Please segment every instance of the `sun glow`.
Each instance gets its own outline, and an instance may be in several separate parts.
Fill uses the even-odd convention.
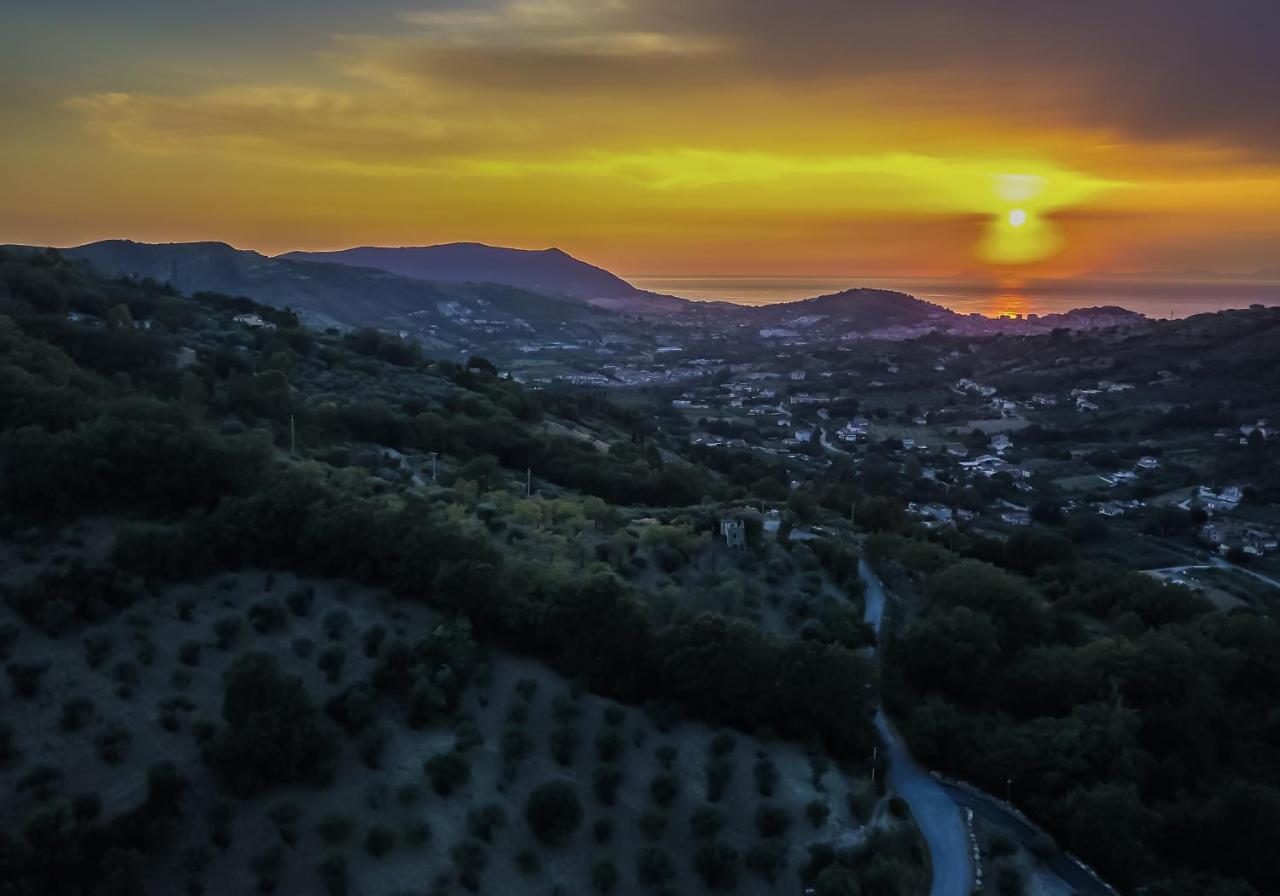
[[[1027,215],[1023,209],[1014,209],[1009,212],[1008,216],[1009,226],[1016,228],[1021,227],[1026,223]]]

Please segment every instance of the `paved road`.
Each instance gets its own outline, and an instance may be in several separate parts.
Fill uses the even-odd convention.
[[[877,712],[875,723],[885,746],[889,762],[889,784],[909,805],[929,849],[933,870],[930,896],[969,896],[972,890],[973,872],[966,828],[960,815],[961,807],[972,809],[976,814],[1006,830],[1027,847],[1038,836],[1038,830],[996,798],[982,792],[941,783],[917,765],[910,755],[903,740],[881,710]],[[1116,896],[1115,891],[1061,850],[1056,849],[1044,861],[1048,867],[1080,896]],[[879,634],[886,603],[886,596],[882,583],[863,559],[858,567],[865,586],[864,620]]]
[[[969,789],[943,784],[943,788],[950,799],[960,806],[972,809],[975,814],[1004,830],[1025,846],[1029,846],[1039,835],[1039,830],[1016,814],[1009,811],[1005,804],[990,795]],[[1060,850],[1055,849],[1044,861],[1050,870],[1081,896],[1116,896],[1115,892],[1098,878]]]
[[[909,806],[928,848],[932,869],[930,896],[970,896],[974,879],[967,832],[959,808],[940,783],[914,762],[904,742],[882,710],[878,710],[874,721],[885,748],[888,765],[888,784]],[[859,572],[866,586],[864,619],[878,634],[883,618],[885,594],[882,584],[864,560],[860,562]]]

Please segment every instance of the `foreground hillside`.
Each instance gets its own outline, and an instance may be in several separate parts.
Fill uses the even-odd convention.
[[[886,793],[871,722],[878,691],[857,568],[860,545],[888,584],[883,643],[885,706],[923,763],[984,788],[976,868],[999,893],[1064,892],[1080,871],[1050,838],[1094,865],[1124,893],[1231,896],[1277,892],[1280,868],[1266,838],[1280,823],[1280,752],[1273,695],[1280,691],[1280,591],[1265,540],[1278,515],[1275,367],[1267,354],[1280,312],[1258,309],[1097,331],[798,347],[684,388],[629,394],[625,410],[595,397],[528,391],[476,356],[464,364],[428,361],[416,345],[372,331],[315,333],[286,312],[212,294],[187,298],[154,281],[111,281],[53,254],[0,260],[0,547],[6,579],[2,644],[14,724],[2,737],[4,811],[17,821],[0,857],[17,893],[186,887],[330,887],[332,892],[386,892],[471,889],[535,889],[695,892],[700,888],[919,894],[926,864],[903,804]],[[359,784],[399,788],[422,776],[403,804],[375,786],[369,809],[333,808]],[[531,788],[554,782],[550,814],[570,827],[541,836]],[[630,746],[597,743],[620,709]],[[1253,538],[1205,548],[1206,531]],[[1008,799],[1045,832],[1001,806]]]
[[[478,357],[465,366],[425,361],[417,347],[370,332],[325,335],[300,327],[292,314],[210,294],[187,299],[152,281],[109,281],[55,254],[0,259],[0,522],[4,599],[1,644],[9,688],[0,745],[2,810],[10,821],[0,845],[5,892],[485,892],[556,888],[564,892],[772,891],[811,883],[826,892],[922,893],[928,864],[903,808],[871,783],[873,674],[866,656],[853,552],[827,540],[787,546],[748,520],[747,548],[730,552],[718,536],[723,477],[658,446],[643,415],[521,390]]]

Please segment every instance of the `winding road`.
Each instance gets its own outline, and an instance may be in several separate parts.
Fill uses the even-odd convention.
[[[875,724],[883,742],[888,762],[888,783],[891,789],[906,802],[914,817],[928,848],[932,869],[930,896],[969,896],[973,888],[974,875],[966,826],[956,803],[940,783],[914,762],[903,740],[880,708],[875,717]],[[859,566],[859,573],[865,584],[865,602],[864,619],[878,634],[882,623],[886,599],[883,585],[863,559]]]
[[[889,786],[909,805],[929,850],[932,867],[931,896],[970,896],[973,890],[974,874],[966,825],[960,813],[963,808],[1004,829],[1025,845],[1032,843],[1041,833],[1033,825],[998,799],[975,789],[942,783],[914,762],[903,740],[880,708],[874,720],[887,754]],[[1047,867],[1077,893],[1083,896],[1116,896],[1115,891],[1068,854],[1055,848],[1044,860]],[[879,634],[886,605],[886,595],[883,585],[865,560],[860,560],[859,574],[865,585],[864,621]]]

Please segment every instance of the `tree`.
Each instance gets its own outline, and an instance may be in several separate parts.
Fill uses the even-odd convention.
[[[530,794],[526,803],[525,812],[526,821],[539,840],[550,846],[561,845],[581,825],[583,813],[583,808],[574,787],[558,780],[538,785]]]
[[[815,896],[861,896],[862,890],[856,874],[851,870],[841,865],[833,864],[825,868],[816,878],[814,888]]]
[[[434,755],[424,763],[424,771],[430,779],[434,790],[441,796],[449,796],[458,788],[466,784],[470,777],[470,764],[464,755],[455,750],[451,750]]]
[[[696,849],[694,857],[694,868],[708,888],[715,890],[731,890],[736,886],[737,876],[738,851],[723,843],[715,842],[704,842]]]
[[[333,752],[334,743],[332,735],[311,702],[299,678],[281,673],[274,657],[261,651],[240,656],[226,672],[222,714],[225,726],[214,746],[214,765],[227,785],[237,792],[248,794],[266,785],[304,780],[315,776]]]
[[[637,879],[641,885],[654,889],[662,888],[669,883],[675,877],[675,865],[670,855],[659,847],[653,846],[648,846],[643,848],[637,853],[636,862]]]

